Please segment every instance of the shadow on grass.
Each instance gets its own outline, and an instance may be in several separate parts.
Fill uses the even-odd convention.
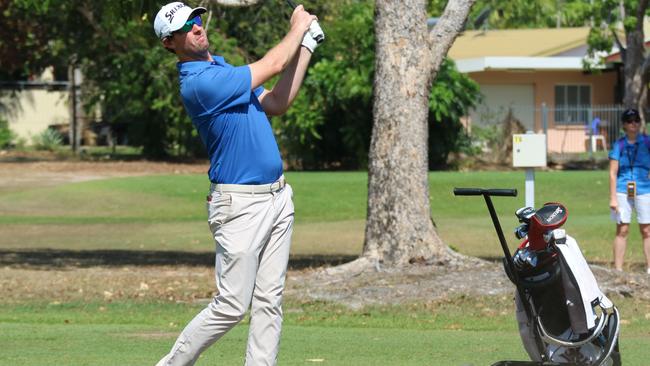
[[[79,267],[135,265],[154,266],[169,265],[206,266],[210,267],[214,266],[214,252],[155,251],[107,250],[69,250],[33,249],[31,250],[0,250],[0,266],[35,267],[46,269],[50,267]],[[289,269],[301,269],[325,266],[332,266],[342,264],[354,260],[357,256],[343,255],[301,255],[299,256],[290,256]]]

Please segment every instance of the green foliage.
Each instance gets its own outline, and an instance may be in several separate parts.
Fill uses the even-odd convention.
[[[468,114],[470,108],[474,106],[480,98],[480,90],[478,84],[465,75],[457,71],[453,60],[447,59],[441,64],[439,72],[432,89],[429,105],[430,109],[429,118],[429,169],[439,169],[447,166],[447,158],[450,152],[460,152],[471,153],[470,139],[466,134],[464,128],[460,122],[461,117]]]
[[[47,128],[40,133],[32,137],[32,142],[34,146],[37,150],[43,150],[54,151],[63,144],[63,138],[59,132],[53,129]]]
[[[366,166],[372,125],[372,82],[374,75],[374,51],[373,6],[369,1],[359,1],[342,8],[331,20],[322,22],[322,26],[326,33],[326,42],[316,51],[300,96],[286,115],[275,119],[274,126],[286,126],[279,135],[283,146],[288,149],[288,157],[290,161],[298,161],[304,168],[318,168],[324,164],[340,163],[342,168],[358,168]]]
[[[577,27],[588,25],[590,14],[590,3],[583,0],[538,0],[534,1],[526,0],[512,0],[508,1],[496,0],[477,0],[470,13],[467,24],[468,29],[499,29],[532,28]],[[430,15],[436,17],[441,15],[447,2],[443,0],[428,0],[428,10]],[[478,22],[480,14],[487,15],[484,22]]]
[[[43,70],[46,66],[55,66],[57,76],[65,75],[66,69],[64,60],[58,57],[58,42],[53,42],[50,33],[50,24],[46,28],[40,21],[34,21],[38,15],[31,12],[42,8],[38,6],[30,6],[31,0],[0,0],[0,25],[0,56],[0,78],[5,80],[24,79]],[[47,8],[47,1],[42,7]]]
[[[171,153],[189,154],[188,146],[200,145],[182,105],[178,91],[178,80],[174,57],[162,48],[152,29],[153,17],[159,9],[158,1],[107,1],[87,2],[79,0],[54,0],[43,2],[32,0],[14,0],[12,4],[12,17],[28,24],[40,24],[42,29],[47,29],[47,44],[56,50],[50,57],[49,62],[56,64],[71,64],[81,68],[85,79],[83,95],[88,112],[99,104],[105,122],[129,124],[129,142],[143,147],[143,154],[148,157],[157,158],[164,157]],[[39,52],[45,54],[51,49],[43,48],[30,57],[38,57]],[[38,72],[38,68],[30,68],[28,75]]]
[[[622,2],[615,0],[604,0],[593,3],[590,14],[594,20],[594,25],[592,32],[597,34],[590,38],[590,50],[602,50],[609,51],[613,42],[613,38],[615,33],[623,31],[628,32],[634,29],[638,23],[644,20],[636,18],[637,10],[639,4],[639,0],[626,0]],[[648,14],[647,7],[642,13]],[[620,13],[622,9],[624,14]]]
[[[16,29],[27,29],[34,24],[42,25],[34,35],[33,47],[18,50],[14,69],[25,75],[37,73],[42,65],[57,64],[56,73],[66,75],[68,63],[80,67],[84,74],[83,98],[88,112],[101,105],[101,115],[105,122],[128,125],[130,143],[141,147],[146,157],[161,158],[170,155],[204,156],[204,149],[183,107],[178,91],[176,59],[164,49],[154,35],[151,24],[160,4],[149,0],[134,2],[123,0],[116,1],[50,0],[45,2],[33,0],[2,0],[10,5],[8,14]],[[302,91],[287,115],[273,119],[272,123],[286,159],[302,168],[362,168],[366,166],[372,123],[372,97],[374,69],[374,12],[372,0],[342,0],[335,2],[320,2],[310,9],[318,15],[328,40],[316,51]],[[211,4],[212,16],[207,28],[212,52],[224,56],[233,66],[249,63],[259,59],[285,35],[291,11],[282,0],[269,0],[248,8],[223,7]],[[442,157],[451,149],[458,149],[461,128],[456,119],[476,95],[466,77],[449,66],[442,69],[431,97],[441,99],[431,103],[432,123],[438,124],[432,131],[443,137],[434,142],[445,141],[435,148]],[[453,105],[455,100],[460,100],[462,106]],[[198,5],[198,1],[189,1],[190,5]]]
[[[473,126],[471,136],[472,134],[472,144],[478,148],[477,154],[483,150],[483,147],[487,147],[491,149],[495,149],[499,144],[503,143],[502,138],[502,134],[497,124],[492,124],[485,126]]]
[[[374,9],[371,1],[357,1],[340,8],[339,13],[327,15],[322,23],[328,39],[316,52],[301,94],[287,114],[274,120],[274,125],[280,134],[281,145],[286,149],[289,160],[305,168],[331,167],[352,168],[362,168],[366,166],[372,126],[372,115],[374,67]],[[460,151],[465,141],[459,119],[478,98],[478,86],[466,76],[458,72],[452,61],[444,61],[431,92],[430,115],[430,152],[433,156],[431,167],[442,167],[450,151]]]
[[[10,146],[13,141],[15,137],[15,134],[10,130],[8,122],[4,119],[0,118],[0,149],[6,148]]]
[[[589,14],[593,20],[593,24],[588,39],[588,43],[589,47],[588,52],[590,63],[585,63],[585,68],[589,70],[598,69],[604,62],[603,57],[609,53],[614,45],[616,39],[625,44],[624,38],[637,27],[640,23],[644,21],[643,17],[650,15],[650,10],[646,1],[645,8],[641,9],[639,0],[627,0],[623,1],[615,0],[603,0],[594,2],[589,9]],[[632,80],[625,80],[626,84]],[[622,62],[626,63],[624,57]],[[641,17],[636,17],[638,13]],[[626,93],[630,91],[626,88]],[[641,61],[639,68],[643,63]]]

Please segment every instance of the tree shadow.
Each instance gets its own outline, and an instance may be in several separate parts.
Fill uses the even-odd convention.
[[[186,266],[209,267],[214,266],[215,252],[159,251],[113,250],[74,250],[42,249],[8,250],[0,250],[0,266],[23,267],[32,267],[44,269],[66,267],[122,266],[130,265],[149,266],[181,265]],[[295,270],[325,266],[334,266],[349,262],[357,258],[356,256],[346,255],[296,255],[289,258],[289,269]]]

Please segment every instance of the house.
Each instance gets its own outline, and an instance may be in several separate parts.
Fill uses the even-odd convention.
[[[594,73],[586,72],[583,68],[583,60],[587,52],[588,27],[574,28],[498,30],[485,30],[467,31],[457,38],[447,55],[456,62],[457,68],[478,83],[485,99],[469,115],[471,125],[482,126],[501,122],[510,109],[526,129],[540,133],[547,132],[548,152],[583,152],[590,148],[589,140],[592,133],[588,127],[594,121],[599,121],[599,129],[595,132],[609,135],[599,141],[598,147],[606,148],[608,143],[618,136],[618,113],[621,107],[615,106],[621,101],[622,79],[620,67],[610,65]]]
[[[10,130],[16,134],[18,138],[22,139],[29,144],[33,137],[41,133],[51,125],[66,124],[70,122],[70,95],[67,82],[58,82],[53,79],[52,69],[46,69],[44,73],[36,79],[27,81],[6,83],[2,83],[2,89],[7,93],[15,93],[15,97],[3,96],[2,105],[7,106],[6,110],[0,116],[8,121]]]

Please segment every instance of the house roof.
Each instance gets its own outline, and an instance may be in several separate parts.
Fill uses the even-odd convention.
[[[526,29],[471,31],[466,31],[456,39],[448,54],[453,60],[471,59],[490,56],[515,57],[550,57],[586,45],[589,27],[579,28]]]
[[[621,53],[619,48],[615,47],[612,53],[605,58],[605,62],[621,62]],[[646,49],[650,48],[650,41],[645,41],[644,46]]]
[[[477,57],[479,58],[465,59],[456,61],[456,66],[459,71],[464,73],[479,72],[489,70],[524,71],[539,70],[551,70],[555,71],[562,70],[583,70],[582,57]]]

